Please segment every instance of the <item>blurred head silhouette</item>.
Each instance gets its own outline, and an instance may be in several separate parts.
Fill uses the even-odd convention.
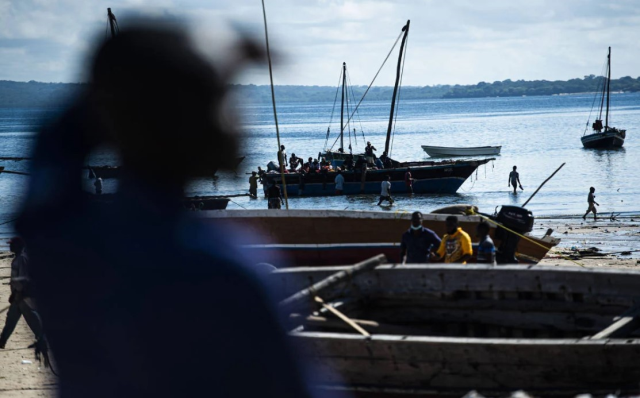
[[[212,64],[196,51],[188,35],[179,27],[154,27],[147,23],[121,30],[117,36],[107,41],[98,49],[91,66],[90,102],[95,106],[104,130],[104,141],[115,146],[120,152],[124,168],[134,177],[157,178],[164,183],[181,183],[191,177],[212,175],[214,170],[232,165],[237,146],[234,132],[233,113],[226,106],[226,74],[215,70]],[[245,58],[259,57],[255,47],[245,52]],[[251,47],[248,41],[238,48],[246,49]]]

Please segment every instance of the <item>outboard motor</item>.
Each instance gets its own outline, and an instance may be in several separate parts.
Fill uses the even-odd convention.
[[[516,232],[522,234],[533,231],[534,217],[530,211],[522,207],[514,206],[502,206],[500,210],[492,218],[499,223]],[[519,263],[515,256],[516,248],[519,242],[520,237],[500,227],[496,227],[495,239],[501,241],[497,250],[496,259],[498,264]]]

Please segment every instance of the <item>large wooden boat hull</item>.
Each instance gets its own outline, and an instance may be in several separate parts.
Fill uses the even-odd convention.
[[[200,213],[203,221],[246,232],[246,238],[243,245],[252,245],[254,251],[257,263],[266,249],[287,255],[294,265],[310,265],[304,261],[309,258],[327,259],[323,264],[349,264],[355,260],[360,261],[369,257],[370,251],[366,246],[359,247],[352,244],[381,244],[384,250],[374,254],[400,252],[397,247],[402,235],[410,226],[411,213],[405,212],[395,213],[383,212],[325,210],[225,210]],[[559,239],[548,237],[541,239],[528,236],[532,241],[521,239],[517,247],[520,258],[535,262],[543,258],[550,248],[558,244]],[[424,226],[443,236],[446,232],[445,221],[448,215],[444,214],[424,214]],[[460,226],[473,237],[477,225],[482,219],[478,216],[458,216]],[[300,245],[296,247],[261,247],[265,242],[259,239],[267,239],[271,244],[286,245]],[[495,229],[491,228],[491,235],[495,236]],[[341,250],[345,257],[338,256]]]
[[[487,163],[490,159],[450,162],[426,162],[404,165],[400,167],[389,169],[369,169],[364,174],[360,171],[346,171],[342,173],[345,179],[343,194],[347,195],[360,194],[380,194],[382,181],[389,175],[391,179],[391,194],[410,192],[405,183],[404,177],[409,165],[413,179],[413,193],[431,193],[450,194],[455,193],[469,176],[481,165]],[[298,196],[330,196],[335,195],[335,183],[336,171],[304,174],[304,187],[301,191],[300,173],[285,173],[286,188],[289,195]],[[281,184],[281,175],[276,173],[266,175],[268,181]]]
[[[583,136],[581,139],[584,148],[619,148],[623,146],[625,138],[625,131],[620,130],[612,131],[610,130],[605,132],[599,133],[595,133]]]
[[[520,389],[534,395],[574,396],[579,393],[602,395],[617,391],[623,395],[637,392],[640,375],[640,341],[637,331],[623,337],[589,338],[611,325],[616,317],[623,314],[640,302],[640,271],[548,267],[433,265],[387,265],[354,277],[319,294],[325,302],[331,302],[350,318],[367,320],[370,326],[363,326],[372,336],[364,337],[344,323],[327,315],[324,324],[298,317],[303,326],[290,333],[299,354],[316,367],[312,372],[316,386],[332,389],[346,389],[368,393],[462,395],[472,389],[484,395],[503,395]],[[275,271],[269,278],[275,292],[284,298],[347,267],[309,267]]]
[[[461,156],[485,156],[498,155],[500,154],[501,146],[464,147],[450,147],[428,146],[423,145],[422,148],[430,157],[438,157]]]

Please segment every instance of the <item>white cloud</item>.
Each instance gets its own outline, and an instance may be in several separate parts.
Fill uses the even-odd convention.
[[[462,84],[508,79],[565,79],[598,73],[608,46],[613,48],[613,77],[628,75],[636,77],[640,51],[639,31],[640,21],[640,2],[629,0],[598,2],[594,0],[534,0],[523,2],[500,0],[400,1],[266,0],[271,44],[282,56],[274,76],[277,84],[335,85],[342,62],[347,61],[353,84],[368,84],[408,18],[412,20],[404,79],[405,85]],[[80,0],[0,0],[0,51],[15,54],[9,59],[3,57],[0,79],[18,80],[73,81],[79,79],[82,60],[96,37],[104,37],[106,24],[106,3]],[[182,17],[192,20],[194,29],[211,37],[210,48],[223,54],[227,51],[221,42],[230,43],[230,26],[239,25],[262,41],[264,32],[260,2],[245,0],[152,0],[113,0],[108,2],[123,28],[134,15]],[[244,81],[259,84],[269,83],[266,68],[252,70],[244,75]],[[397,52],[379,77],[378,84],[392,85]]]

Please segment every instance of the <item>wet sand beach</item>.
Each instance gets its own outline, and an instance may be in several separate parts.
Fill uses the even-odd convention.
[[[541,237],[549,227],[554,229],[553,236],[561,238],[561,243],[550,251],[538,265],[551,266],[582,266],[588,268],[613,268],[640,269],[640,212],[637,216],[629,215],[612,220],[607,216],[594,222],[592,216],[585,221],[580,216],[542,217],[536,219],[533,234]],[[35,360],[33,350],[25,348],[34,341],[33,335],[22,318],[4,350],[0,350],[0,397],[18,398],[51,397],[55,396],[56,377]],[[0,293],[0,310],[9,305],[8,300],[9,294],[8,277],[10,273],[10,258],[0,259],[0,274],[1,278]],[[0,324],[4,326],[6,311],[0,315]],[[9,253],[0,253],[0,257],[6,257]],[[32,363],[22,363],[29,360]]]

